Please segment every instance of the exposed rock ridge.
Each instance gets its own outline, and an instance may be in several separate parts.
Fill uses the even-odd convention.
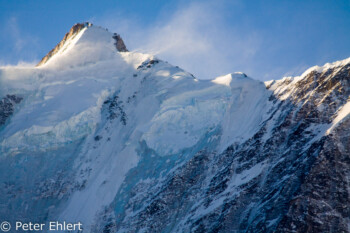
[[[48,54],[41,59],[41,61],[35,66],[39,66],[44,64],[53,56],[63,47],[67,40],[74,38],[81,30],[87,27],[91,27],[93,25],[90,23],[87,22],[83,23],[78,23],[74,25],[73,26],[68,33],[66,33],[64,37]]]
[[[350,232],[350,205],[350,174],[349,170],[350,164],[350,119],[348,114],[327,136],[324,145],[317,155],[316,159],[311,168],[304,178],[299,191],[290,201],[287,214],[283,217],[277,228],[277,232]],[[313,89],[313,97],[307,105],[310,113],[310,120],[314,121],[318,119],[325,122],[331,123],[339,111],[345,104],[349,103],[350,89],[350,63],[345,65],[331,68],[322,72],[312,72],[299,82],[299,88],[302,89],[308,88]],[[323,111],[317,111],[316,108],[323,109]]]

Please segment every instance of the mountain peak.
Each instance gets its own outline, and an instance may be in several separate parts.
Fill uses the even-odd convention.
[[[73,39],[82,29],[87,28],[92,26],[92,24],[88,22],[84,22],[86,23],[78,23],[72,26],[72,27],[65,35],[61,41],[49,52],[45,55],[37,65],[38,66],[45,64],[48,60],[60,50],[68,40]]]
[[[102,38],[110,37],[114,41],[114,45],[118,52],[126,52],[128,51],[120,35],[116,33],[112,34],[106,29],[99,27],[93,26],[93,24],[89,22],[85,22],[83,23],[78,23],[72,26],[70,30],[65,35],[61,41],[48,53],[45,55],[37,65],[37,67],[45,64],[56,54],[64,52],[68,48],[70,44],[76,44],[80,39],[82,35],[84,30],[90,30],[90,28],[94,28],[96,32],[98,31],[99,34],[104,34]],[[99,36],[92,36],[90,35],[88,40],[95,40],[93,41],[89,41],[93,44],[99,42]]]

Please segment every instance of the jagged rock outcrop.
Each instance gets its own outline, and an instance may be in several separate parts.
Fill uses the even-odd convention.
[[[20,103],[22,101],[22,97],[19,97],[15,95],[7,95],[1,99],[0,102],[0,126],[4,124],[5,124],[6,120],[14,113],[14,109],[15,105]]]
[[[116,49],[120,52],[128,52],[128,51],[124,43],[124,42],[119,34],[115,33],[114,32],[113,38],[115,39],[115,43]]]

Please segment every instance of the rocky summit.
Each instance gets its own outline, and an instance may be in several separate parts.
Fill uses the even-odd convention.
[[[49,225],[51,221],[80,225],[78,229],[63,228],[68,232],[95,232],[336,232],[350,232],[350,58],[340,61],[310,68],[299,76],[264,82],[253,79],[240,72],[224,75],[211,80],[201,80],[184,70],[152,55],[128,51],[120,35],[89,23],[75,24],[59,44],[42,59],[36,67],[0,67],[0,218],[15,226],[17,221]]]

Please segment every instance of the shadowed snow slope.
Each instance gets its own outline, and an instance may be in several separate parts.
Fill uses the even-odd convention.
[[[13,223],[17,220],[44,223],[51,220],[82,221],[85,232],[197,232],[263,231],[286,230],[293,220],[292,205],[288,203],[297,195],[303,184],[302,175],[310,171],[323,144],[348,122],[349,108],[348,62],[329,64],[323,69],[318,67],[298,77],[263,83],[248,77],[242,73],[233,73],[210,80],[199,80],[187,72],[149,54],[128,52],[120,36],[109,32],[105,29],[87,24],[76,24],[59,44],[35,67],[0,67],[0,118],[0,182],[3,186],[0,192],[0,218]],[[294,185],[287,194],[275,190],[290,184]],[[269,208],[281,207],[269,212]],[[282,170],[275,168],[279,163]],[[338,217],[343,220],[345,225],[348,220]]]

